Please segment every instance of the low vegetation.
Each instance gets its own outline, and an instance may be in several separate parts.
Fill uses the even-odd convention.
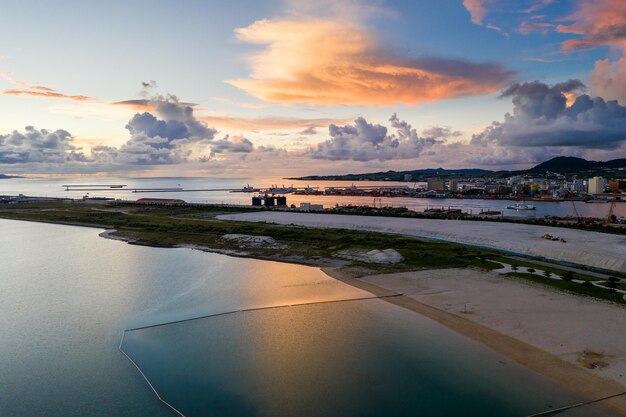
[[[624,300],[624,294],[616,292],[615,290],[600,288],[592,284],[590,280],[586,280],[582,283],[583,284],[565,280],[556,280],[547,278],[545,275],[541,276],[536,274],[517,272],[512,272],[505,275],[516,278],[522,279],[549,286],[567,292],[579,295],[586,296],[609,301],[620,304],[626,304],[626,300]],[[598,281],[598,277],[593,280]]]
[[[534,270],[528,272],[534,272],[538,271],[543,274],[543,271],[548,271],[552,274],[562,277],[566,272],[560,265],[554,264],[553,266],[543,265],[534,262],[532,258],[528,257],[524,260],[518,259],[518,257],[512,258],[505,255],[498,254],[490,259],[496,262],[501,262],[514,265],[518,267],[526,267]],[[566,280],[570,278],[573,280],[586,280],[597,281],[600,279],[594,276],[581,272],[575,272],[569,271]],[[615,279],[619,280],[619,277],[626,278],[626,274],[615,271],[606,271],[595,268],[588,268],[590,271],[593,270],[607,274],[611,274],[615,275]],[[585,271],[586,267],[584,266],[577,266],[581,271]]]

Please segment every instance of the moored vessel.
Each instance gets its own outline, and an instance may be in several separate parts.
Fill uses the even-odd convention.
[[[507,206],[507,209],[518,210],[518,211],[525,210],[534,210],[537,208],[533,205],[532,205],[525,203],[515,203],[515,204]]]

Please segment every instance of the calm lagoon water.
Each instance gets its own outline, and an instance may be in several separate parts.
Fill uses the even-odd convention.
[[[164,398],[189,416],[351,416],[415,415],[516,416],[576,401],[576,397],[473,342],[425,318],[376,299],[283,308],[240,313],[127,332],[123,348],[137,362]],[[125,329],[247,308],[364,297],[369,294],[333,280],[315,268],[222,256],[184,249],[146,248],[100,238],[97,229],[0,220],[0,416],[167,416],[172,414],[158,401],[130,362],[116,348]]]

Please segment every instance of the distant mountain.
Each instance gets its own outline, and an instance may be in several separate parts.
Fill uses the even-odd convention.
[[[500,178],[513,175],[540,174],[547,172],[570,174],[580,173],[595,174],[601,175],[604,169],[626,168],[626,159],[618,159],[607,161],[589,161],[582,158],[561,156],[553,158],[527,170],[515,171],[494,171],[479,169],[454,169],[434,168],[403,171],[390,171],[369,173],[319,176],[318,175],[295,178],[286,178],[293,180],[306,180],[310,181],[321,180],[330,181],[334,180],[353,181],[368,180],[375,181],[405,181],[405,176],[411,175],[410,181],[420,181],[433,176],[448,178],[455,177],[488,176]],[[612,174],[623,178],[623,174]]]
[[[526,171],[532,173],[536,173],[549,171],[554,172],[578,172],[596,170],[606,168],[626,168],[626,159],[618,159],[602,162],[604,161],[589,161],[582,158],[572,157],[556,157],[540,164]]]
[[[450,176],[478,176],[491,174],[493,171],[478,169],[452,169],[452,170],[441,168],[430,168],[428,169],[422,169],[406,171],[390,171],[369,173],[321,176],[310,176],[295,178],[286,178],[293,180],[332,180],[355,181],[363,180],[382,181],[405,181],[405,176],[410,175],[412,181],[434,176],[452,177]]]
[[[0,174],[0,179],[17,178],[21,178],[21,177],[10,175]]]

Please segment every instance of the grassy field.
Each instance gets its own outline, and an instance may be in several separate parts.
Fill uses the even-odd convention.
[[[113,234],[137,244],[165,247],[172,247],[183,244],[200,246],[209,250],[220,251],[242,256],[321,265],[336,264],[359,272],[355,275],[398,272],[422,269],[472,267],[484,270],[500,269],[498,261],[534,268],[539,271],[548,270],[552,273],[562,275],[563,271],[556,265],[548,267],[528,261],[513,261],[499,252],[457,244],[395,235],[340,229],[322,229],[261,223],[222,221],[214,217],[220,214],[247,210],[215,206],[191,207],[162,207],[134,205],[106,206],[74,203],[48,203],[38,204],[0,205],[0,218],[5,218],[100,227],[115,229]],[[513,277],[534,280],[561,290],[623,303],[621,295],[577,284],[544,279],[527,274],[513,273]],[[365,251],[390,248],[398,251],[405,259],[398,264],[375,264],[344,260],[338,253],[344,251]],[[222,238],[227,234],[240,234],[271,237],[276,241],[275,245],[258,246],[244,245],[239,241]],[[576,272],[574,279],[594,280],[598,279]]]
[[[520,267],[527,267],[536,269],[538,271],[549,271],[555,275],[563,275],[564,271],[558,264],[554,264],[554,266],[547,266],[534,263],[530,257],[524,261],[518,259],[514,259],[506,256],[500,255],[489,259],[499,262],[503,262]],[[581,272],[572,272],[572,278],[575,279],[590,281],[597,281],[601,279]],[[615,271],[597,271],[620,278],[626,278],[626,274]],[[579,268],[584,270],[584,267]]]

